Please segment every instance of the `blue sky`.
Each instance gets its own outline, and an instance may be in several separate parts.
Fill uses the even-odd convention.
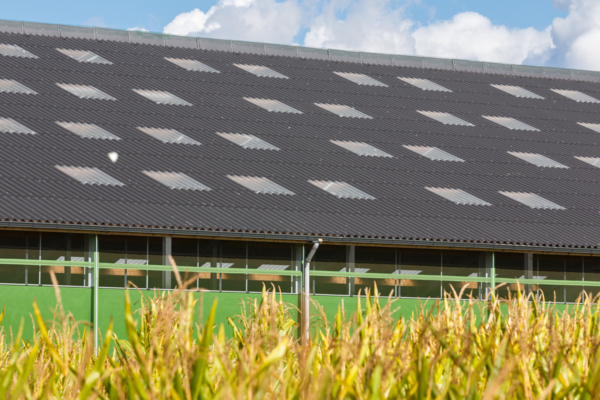
[[[600,45],[600,0],[326,0],[180,0],[175,2],[166,0],[108,0],[88,2],[69,0],[4,1],[0,19],[18,20],[127,29],[134,28],[173,34],[222,38],[385,53],[408,54],[521,64],[543,65],[559,67],[600,70],[600,52],[595,51]]]
[[[62,0],[43,1],[39,0],[30,0],[25,2],[13,1],[5,1],[2,5],[1,19],[54,23],[59,24],[105,26],[118,29],[127,29],[133,27],[142,27],[151,31],[161,32],[165,26],[181,13],[197,8],[206,11],[217,2],[210,0],[180,0],[176,1],[138,0],[121,1],[117,0],[90,1]],[[452,18],[455,14],[466,11],[477,12],[491,19],[494,24],[523,28],[532,27],[539,29],[545,29],[554,18],[567,14],[552,6],[552,1],[542,0],[424,0],[410,6],[407,14],[420,23],[426,24],[432,20],[443,20]]]

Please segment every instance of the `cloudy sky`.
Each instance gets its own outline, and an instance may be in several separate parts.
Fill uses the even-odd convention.
[[[122,29],[140,29],[173,34],[256,41],[362,51],[457,58],[476,60],[600,70],[600,0],[237,0],[106,0],[94,2],[83,2],[79,0],[32,0],[25,2],[13,2],[2,4],[0,19],[6,19],[94,26]]]

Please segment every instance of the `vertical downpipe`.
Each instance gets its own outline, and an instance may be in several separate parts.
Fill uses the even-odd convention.
[[[310,271],[310,263],[319,246],[323,239],[318,239],[318,241],[314,241],[310,251],[304,262],[303,271],[303,289],[301,309],[301,325],[300,323],[302,341],[306,346],[310,341]]]

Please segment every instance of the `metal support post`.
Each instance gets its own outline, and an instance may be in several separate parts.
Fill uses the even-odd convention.
[[[211,268],[217,268],[220,266],[219,247],[219,241],[214,241],[212,245],[212,253]],[[210,291],[218,291],[219,287],[218,274],[216,273],[211,273],[210,276],[211,283],[210,284]]]
[[[347,272],[354,273],[355,271],[355,245],[346,245],[346,252]],[[348,292],[349,296],[355,296],[355,278],[348,278],[347,280]]]
[[[495,287],[495,261],[494,252],[482,252],[480,256],[480,271],[479,275],[486,278],[486,282],[480,284],[480,299],[486,299],[493,291]]]
[[[172,237],[163,237],[163,265],[171,265],[169,257],[172,255]],[[172,271],[163,271],[163,289],[172,289]]]
[[[99,283],[99,242],[98,235],[94,235],[93,258],[94,265],[93,280],[93,315],[94,337],[94,345],[97,350],[99,346]]]
[[[533,253],[525,253],[524,256],[524,278],[527,279],[533,279]],[[525,287],[525,295],[529,295],[529,294],[533,293],[533,285],[531,284],[526,284]]]
[[[300,330],[303,344],[308,344],[310,340],[310,267],[310,263],[319,246],[323,239],[319,239],[318,241],[314,241],[310,251],[304,262],[302,279],[303,281],[302,289],[303,291],[301,299],[302,299],[300,310],[301,316]]]

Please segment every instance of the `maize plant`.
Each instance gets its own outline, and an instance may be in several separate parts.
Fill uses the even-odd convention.
[[[118,337],[108,328],[99,347],[95,349],[90,331],[62,309],[59,302],[52,324],[45,323],[35,303],[34,308],[36,331],[34,340],[24,342],[20,331],[10,337],[0,329],[0,398],[13,399],[279,399],[564,399],[600,399],[600,308],[592,299],[585,298],[561,314],[549,303],[518,292],[507,300],[500,300],[491,295],[486,302],[460,300],[461,293],[448,294],[432,307],[423,307],[410,318],[393,318],[398,303],[390,299],[382,301],[376,289],[356,301],[356,310],[350,316],[340,307],[333,321],[328,321],[322,309],[314,314],[311,340],[307,343],[298,340],[293,306],[286,304],[276,292],[264,290],[260,299],[241,301],[239,315],[230,319],[228,327],[214,325],[218,304],[214,304],[203,324],[198,312],[198,295],[190,291],[178,290],[143,299],[135,312],[127,291],[124,311],[127,337]]]

